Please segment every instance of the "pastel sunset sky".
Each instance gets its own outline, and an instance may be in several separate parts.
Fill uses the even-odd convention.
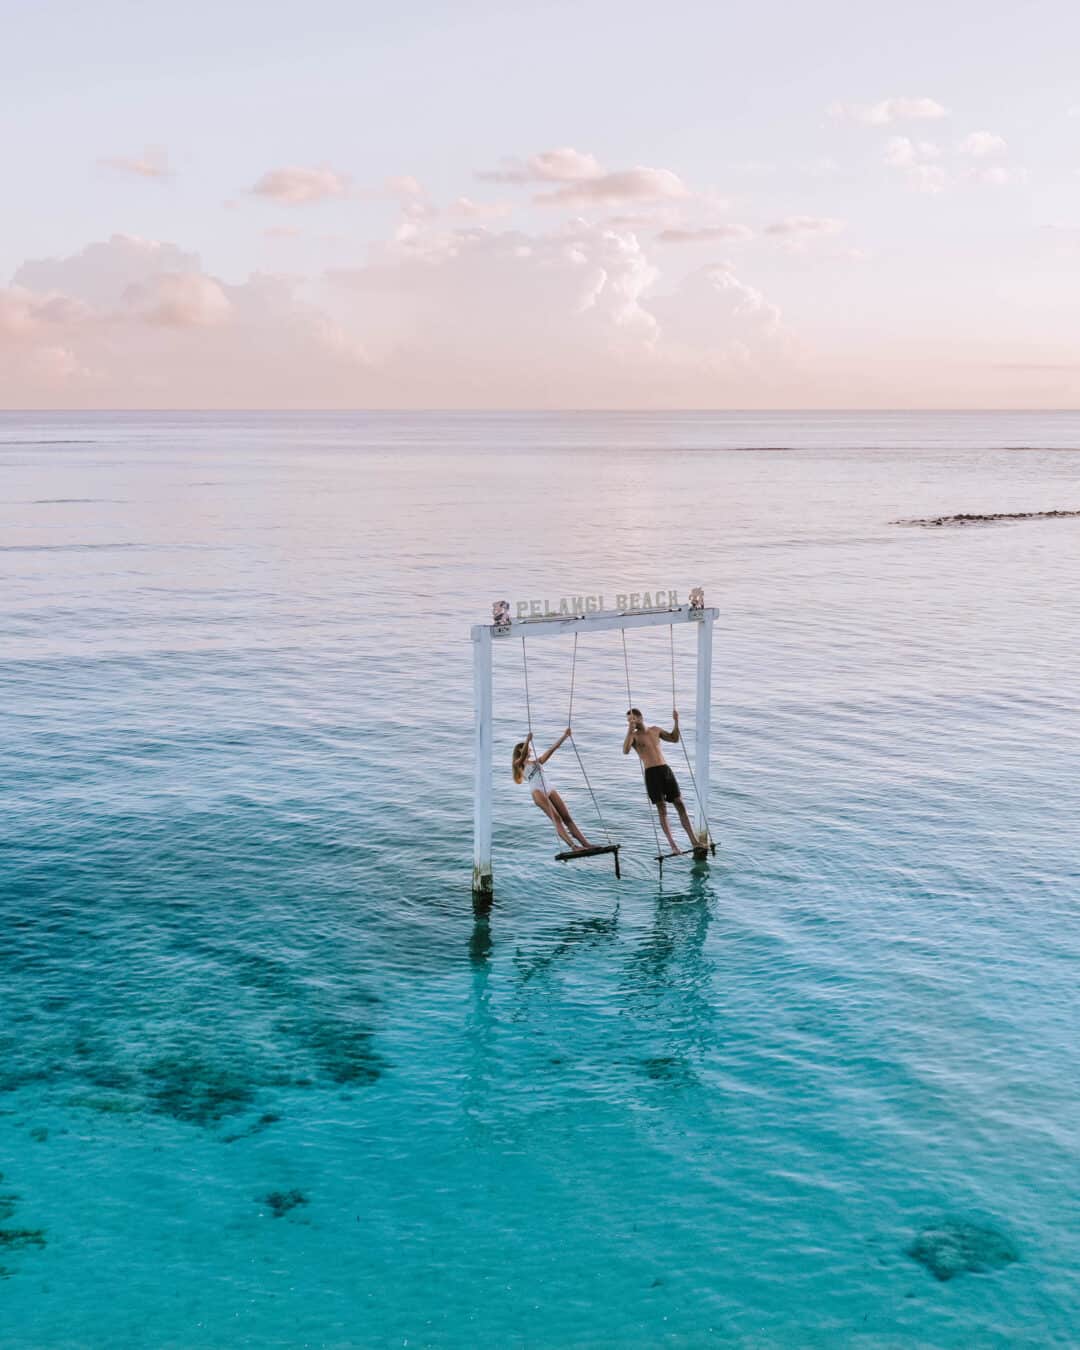
[[[902,6],[835,0],[740,3],[577,0],[573,3],[370,4],[341,0],[19,5],[6,4],[0,92],[0,408],[523,408],[1080,407],[1080,14],[1074,0],[911,0]]]

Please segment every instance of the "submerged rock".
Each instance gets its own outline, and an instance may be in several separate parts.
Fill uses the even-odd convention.
[[[965,513],[922,519],[904,519],[889,522],[895,524],[925,527],[961,526],[1009,521],[1016,521],[1036,519],[1080,517],[1080,510],[1051,510],[1027,512],[976,514]]]
[[[940,1281],[948,1281],[964,1273],[988,1273],[1019,1260],[1019,1254],[1014,1244],[1004,1233],[990,1226],[962,1221],[946,1220],[922,1230],[907,1249],[907,1255],[930,1271]]]
[[[298,1189],[293,1189],[285,1192],[274,1191],[261,1198],[260,1203],[265,1204],[271,1211],[274,1218],[280,1218],[298,1206],[305,1206],[309,1204],[308,1198]]]

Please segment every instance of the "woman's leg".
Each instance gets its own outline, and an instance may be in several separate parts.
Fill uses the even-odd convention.
[[[536,788],[533,793],[533,798],[536,804],[552,822],[560,840],[566,844],[570,849],[574,849],[574,841],[567,832],[557,811],[550,801],[548,794]]]
[[[556,790],[552,790],[549,794],[549,798],[565,825],[583,847],[591,847],[590,843],[573,820],[560,793]]]

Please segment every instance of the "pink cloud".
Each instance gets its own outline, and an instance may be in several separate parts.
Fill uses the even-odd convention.
[[[198,273],[165,273],[146,283],[130,287],[124,298],[147,322],[170,327],[212,327],[227,322],[231,316],[232,306],[220,284],[208,276]]]
[[[332,405],[346,387],[352,400],[359,399],[367,358],[354,333],[312,302],[300,282],[259,275],[232,286],[199,272],[196,257],[171,245],[116,236],[70,257],[24,265],[18,273],[34,275],[34,288],[21,284],[0,291],[0,406],[158,407],[303,406]]]
[[[508,183],[552,182],[563,183],[577,182],[602,176],[603,171],[599,163],[592,154],[580,152],[571,147],[563,147],[532,155],[523,161],[514,159],[507,160],[501,169],[478,173],[477,177],[489,181]]]
[[[388,178],[385,182],[386,191],[393,197],[404,200],[419,198],[425,195],[423,187],[413,175],[399,175]]]
[[[348,192],[349,178],[329,168],[309,168],[292,166],[271,170],[263,174],[250,190],[252,194],[265,197],[281,204],[296,206],[344,196]]]
[[[834,102],[829,109],[830,116],[838,120],[849,120],[872,126],[888,125],[898,121],[911,120],[935,120],[948,116],[949,110],[933,98],[901,96],[884,99],[870,104]]]
[[[552,192],[538,194],[532,199],[536,204],[582,208],[597,206],[608,207],[637,202],[655,202],[685,198],[690,194],[681,179],[669,170],[644,167],[601,174],[600,176],[567,183]]]
[[[961,154],[976,158],[981,158],[1003,154],[1009,149],[1004,138],[997,134],[985,131],[969,133],[959,144],[958,149]]]
[[[484,203],[476,202],[465,196],[458,198],[445,209],[448,216],[470,219],[492,219],[504,217],[512,213],[514,208],[512,204],[504,202]]]
[[[768,225],[764,229],[765,234],[777,236],[824,235],[837,234],[845,228],[845,222],[834,218],[803,215],[794,215]]]
[[[0,339],[12,342],[36,341],[51,336],[83,321],[88,317],[89,311],[86,305],[70,297],[54,292],[40,294],[21,286],[0,288]]]
[[[98,162],[102,167],[113,169],[126,174],[150,179],[161,180],[172,176],[166,151],[159,147],[147,147],[142,156],[132,157],[101,157]]]
[[[652,300],[649,306],[670,341],[677,344],[686,358],[705,366],[730,365],[743,368],[752,367],[757,357],[766,355],[773,360],[781,357],[791,337],[784,328],[780,309],[759,290],[741,280],[726,264],[704,267],[687,277],[675,293]]]
[[[894,136],[886,143],[884,151],[884,163],[902,172],[911,190],[927,193],[937,193],[944,189],[948,180],[948,172],[938,161],[941,157],[941,149],[936,143],[926,141],[914,142],[908,137]]]
[[[1005,165],[995,164],[982,167],[973,167],[967,170],[964,177],[973,182],[991,186],[1000,187],[1023,182],[1026,178],[1026,171],[1018,168],[1011,168]]]
[[[146,282],[163,273],[201,272],[199,255],[185,251],[170,243],[126,234],[113,234],[108,240],[90,244],[78,253],[62,259],[51,258],[26,261],[15,273],[15,284],[39,293],[57,293],[73,296],[94,308],[108,308],[130,286]]]
[[[705,243],[746,240],[753,237],[753,231],[746,225],[734,223],[700,228],[684,228],[676,227],[664,229],[656,236],[658,241],[668,243]]]

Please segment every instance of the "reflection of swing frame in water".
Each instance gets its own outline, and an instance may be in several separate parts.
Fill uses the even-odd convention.
[[[711,696],[712,629],[719,610],[705,607],[700,590],[691,593],[692,604],[644,611],[604,611],[599,613],[515,620],[509,618],[508,608],[500,603],[494,624],[474,626],[471,633],[474,653],[475,775],[473,891],[485,895],[493,890],[492,859],[492,658],[494,645],[509,638],[572,635],[586,634],[614,630],[626,629],[667,625],[671,628],[671,650],[674,663],[674,626],[687,623],[698,625],[695,738],[694,764],[683,746],[697,802],[696,832],[703,845],[690,856],[698,858],[708,849],[715,852],[708,819]],[[603,829],[603,819],[576,744],[570,739]],[[563,862],[596,855],[590,852],[578,851],[557,856]],[[612,854],[618,867],[618,844],[610,840],[600,851]],[[661,868],[670,855],[661,852],[658,835],[656,856]],[[628,659],[625,667],[629,684]]]

